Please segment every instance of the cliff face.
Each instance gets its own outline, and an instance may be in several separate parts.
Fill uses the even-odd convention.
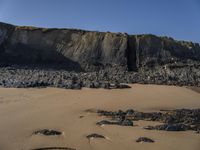
[[[136,56],[136,63],[132,62],[133,65],[136,64],[137,68],[146,67],[151,67],[160,66],[168,64],[176,63],[180,62],[181,63],[187,63],[187,61],[200,61],[200,48],[199,44],[193,43],[192,42],[176,41],[171,38],[165,37],[159,37],[152,35],[142,35],[136,36],[138,35],[134,36],[129,36],[129,41],[131,41],[129,50],[134,52],[132,53],[136,54],[134,56],[135,58]],[[132,55],[129,59],[133,58],[133,57]]]
[[[69,67],[74,67],[79,70],[93,70],[93,69],[110,65],[126,66],[126,59],[125,54],[127,47],[127,35],[110,33],[90,32],[83,31],[79,30],[59,29],[46,29],[30,27],[19,27],[11,26],[8,30],[7,25],[0,25],[1,41],[1,61],[5,63],[28,64],[61,64],[66,66],[66,70]]]
[[[190,42],[176,41],[171,38],[163,37],[159,37],[152,35],[130,35],[119,33],[112,33],[94,32],[70,29],[52,29],[29,27],[20,27],[2,23],[0,23],[0,63],[3,64],[52,64],[61,65],[70,70],[85,71],[92,71],[102,69],[109,67],[119,68],[125,70],[136,71],[142,68],[154,68],[158,66],[163,66],[167,64],[187,63],[192,61],[196,62],[200,62],[200,48],[199,44],[192,43]]]

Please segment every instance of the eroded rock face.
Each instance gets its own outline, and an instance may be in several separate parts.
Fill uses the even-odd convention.
[[[6,66],[17,65],[21,67],[19,72],[28,72],[22,66],[26,65],[31,70],[33,66],[44,66],[47,68],[52,68],[57,71],[61,68],[68,72],[75,71],[79,73],[84,72],[92,72],[88,77],[89,83],[85,82],[85,80],[81,80],[83,84],[73,84],[72,88],[79,89],[82,87],[103,87],[102,81],[112,83],[117,81],[123,83],[134,83],[136,82],[143,83],[177,85],[187,85],[200,86],[200,46],[196,43],[180,41],[176,41],[171,38],[165,37],[160,37],[153,35],[129,35],[121,33],[99,32],[95,32],[71,29],[53,29],[29,27],[22,27],[1,23],[0,24],[0,65],[5,67]],[[11,78],[20,82],[19,87],[22,87],[17,74]],[[44,85],[55,85],[47,83],[45,79],[41,79]],[[27,78],[33,78],[30,70],[30,74]],[[11,77],[8,69],[9,74],[1,75]],[[64,72],[58,72],[61,76]],[[6,77],[4,83],[8,83]],[[105,84],[105,88],[110,87]]]

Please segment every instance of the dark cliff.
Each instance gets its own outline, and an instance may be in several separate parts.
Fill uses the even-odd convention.
[[[153,67],[156,65],[163,65],[175,62],[185,62],[189,60],[196,61],[200,61],[200,48],[199,44],[192,43],[190,42],[176,41],[171,38],[163,37],[158,37],[154,35],[129,35],[120,33],[98,32],[94,32],[70,29],[53,29],[29,27],[22,27],[1,23],[0,26],[0,59],[1,63],[8,64],[60,64],[66,66],[66,69],[73,66],[77,69],[92,71],[95,69],[103,68],[109,66],[116,66],[131,70],[137,70],[141,67]]]
[[[80,30],[66,29],[48,29],[29,27],[17,27],[4,24],[0,24],[1,54],[1,62],[11,64],[60,64],[66,66],[66,70],[69,67],[76,67],[76,69],[89,70],[89,71],[97,68],[115,64],[121,66],[126,66],[126,59],[127,39],[128,41],[127,35],[123,34],[106,33],[94,32],[89,32]]]
[[[178,84],[189,85],[187,84],[198,85],[200,74],[200,45],[196,43],[181,41],[177,41],[168,37],[159,37],[151,34],[145,35],[130,35],[122,33],[99,32],[71,29],[41,28],[21,26],[15,26],[8,24],[0,23],[0,62],[1,66],[19,65],[18,66],[28,65],[32,66],[37,65],[49,66],[53,65],[57,67],[61,67],[68,71],[87,72],[91,72],[103,70],[109,70],[133,71],[138,74],[139,77],[132,79],[130,82]],[[130,81],[124,78],[123,82],[128,82]],[[117,77],[116,80],[120,80]]]

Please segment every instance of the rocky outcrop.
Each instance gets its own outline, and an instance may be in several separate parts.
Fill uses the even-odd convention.
[[[16,26],[3,23],[0,23],[0,69],[1,75],[5,77],[0,79],[0,86],[5,84],[12,87],[16,81],[14,83],[12,80],[20,81],[21,76],[26,72],[26,74],[30,73],[25,81],[29,82],[29,79],[34,80],[39,80],[32,76],[32,67],[37,67],[38,71],[45,76],[53,76],[44,70],[38,68],[54,68],[54,70],[63,69],[68,72],[75,71],[81,75],[84,71],[89,74],[88,79],[95,82],[113,82],[120,81],[128,83],[140,82],[141,83],[171,84],[182,85],[192,85],[199,86],[200,80],[200,47],[198,43],[187,42],[183,41],[177,41],[171,38],[165,37],[160,37],[153,35],[130,35],[122,33],[99,32],[95,32],[72,29],[56,29]],[[5,67],[12,66],[12,69],[16,69],[16,65],[21,68],[15,76]],[[23,70],[23,66],[28,66],[29,71]],[[85,77],[84,80],[80,79],[85,85]],[[44,85],[48,85],[50,84],[45,82]],[[6,69],[7,74],[3,73]],[[8,76],[13,80],[6,78]],[[90,77],[96,74],[95,77]],[[63,72],[58,73],[63,74]]]
[[[183,131],[192,130],[196,132],[197,133],[199,133],[200,129],[200,109],[185,109],[169,110],[158,112],[141,112],[130,109],[128,110],[124,111],[121,110],[112,112],[113,111],[108,111],[100,110],[96,111],[100,116],[104,116],[109,118],[113,120],[112,121],[104,120],[97,122],[97,124],[102,125],[117,125],[130,126],[134,126],[128,124],[124,125],[120,123],[123,120],[129,120],[129,122],[141,120],[150,121],[158,121],[164,123],[159,125],[153,126],[148,126],[144,127],[144,129],[151,130],[155,130],[174,131]]]

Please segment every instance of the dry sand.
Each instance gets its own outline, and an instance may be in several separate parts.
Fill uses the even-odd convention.
[[[194,91],[184,87],[149,85],[144,85],[134,84],[131,89],[115,90],[94,89],[70,90],[50,88],[38,89],[12,89],[0,88],[0,150],[28,150],[41,147],[47,147],[51,146],[56,147],[70,147],[79,150],[135,150],[133,149],[142,150],[200,150],[200,134],[196,134],[190,131],[182,132],[150,131],[142,129],[143,126],[155,124],[155,122],[143,121],[139,121],[133,122],[139,126],[131,127],[109,126],[98,126],[94,123],[103,119],[95,114],[83,111],[87,109],[98,109],[111,110],[126,109],[130,108],[141,111],[158,111],[162,109],[191,108],[200,108],[200,94]],[[63,136],[47,137],[39,135],[32,135],[33,132],[39,129],[55,129],[63,132]],[[136,143],[135,140],[141,136],[146,136],[155,140],[155,143]],[[106,139],[94,139],[89,141],[86,136],[91,133],[98,133],[106,136]]]

